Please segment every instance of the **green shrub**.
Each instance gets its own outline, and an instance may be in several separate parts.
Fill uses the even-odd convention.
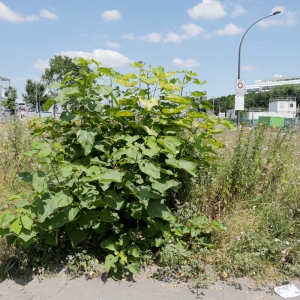
[[[188,223],[180,223],[169,209],[176,203],[172,193],[180,190],[183,178],[187,173],[195,177],[197,162],[187,149],[192,149],[199,152],[198,159],[204,162],[209,161],[217,149],[224,147],[212,136],[223,131],[217,125],[232,126],[229,122],[199,111],[211,107],[207,101],[197,101],[196,97],[204,94],[200,92],[191,92],[189,97],[180,96],[184,87],[189,83],[202,84],[192,72],[182,72],[184,79],[174,78],[175,72],[167,72],[161,67],[145,69],[143,64],[135,63],[134,67],[139,68],[139,75],[132,73],[121,75],[112,69],[101,67],[98,62],[79,59],[74,62],[80,67],[80,76],[74,77],[71,72],[61,84],[55,83],[52,88],[59,89],[57,100],[48,100],[44,108],[49,108],[55,101],[65,109],[58,121],[52,118],[38,119],[31,126],[33,137],[39,137],[33,141],[32,150],[24,154],[24,157],[38,157],[41,168],[33,173],[25,172],[19,174],[20,181],[31,185],[34,190],[32,197],[24,200],[21,195],[14,211],[5,211],[0,218],[0,237],[7,236],[8,243],[16,243],[20,246],[27,247],[40,239],[51,245],[57,245],[59,241],[70,241],[74,247],[88,240],[95,246],[100,246],[106,254],[105,269],[117,280],[126,269],[134,273],[138,273],[138,260],[142,252],[160,246],[172,235],[177,242],[185,243],[184,238],[191,237],[203,238],[203,246],[211,245],[210,236],[214,231],[226,229],[223,225],[215,221],[211,223],[202,215],[196,216]],[[139,83],[146,88],[136,88]]]

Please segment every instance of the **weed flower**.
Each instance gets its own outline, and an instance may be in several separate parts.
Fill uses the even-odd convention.
[[[280,242],[280,239],[276,238],[273,240],[276,242]]]
[[[284,257],[280,259],[282,260],[280,261],[285,262],[286,260],[286,258]]]

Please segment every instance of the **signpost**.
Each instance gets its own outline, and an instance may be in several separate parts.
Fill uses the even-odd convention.
[[[245,87],[245,83],[243,79],[237,79],[236,84],[236,92],[235,101],[235,105],[234,109],[237,111],[245,110],[244,109],[244,103]]]

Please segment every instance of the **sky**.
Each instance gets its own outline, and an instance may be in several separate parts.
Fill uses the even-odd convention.
[[[87,0],[83,1],[45,0],[0,0],[0,76],[10,78],[12,86],[16,88],[21,101],[27,79],[39,81],[50,59],[57,55],[63,55],[74,57],[94,58],[107,67],[112,67],[123,74],[134,70],[128,65],[135,61],[141,61],[152,66],[163,66],[168,71],[190,70],[198,74],[201,81],[206,80],[206,85],[191,87],[187,89],[206,91],[209,98],[223,96],[235,93],[236,80],[238,76],[238,50],[243,35],[254,22],[277,11],[282,13],[267,18],[254,25],[248,32],[243,41],[241,51],[241,79],[245,80],[246,85],[254,84],[257,79],[271,78],[275,75],[289,76],[300,75],[300,23],[300,0],[294,0],[227,0],[154,0],[150,1],[132,0]]]

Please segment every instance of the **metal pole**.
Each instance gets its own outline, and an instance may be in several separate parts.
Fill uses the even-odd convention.
[[[254,95],[252,95],[253,104],[252,113],[252,127],[254,127]]]
[[[240,63],[241,49],[242,43],[244,39],[245,36],[250,29],[257,23],[262,20],[267,18],[281,13],[281,11],[276,11],[272,14],[267,16],[260,19],[255,22],[247,29],[242,38],[240,42],[239,48],[238,61],[238,80],[241,79],[240,76]],[[240,122],[240,112],[238,109],[237,114],[237,126]]]
[[[37,93],[37,84],[36,86],[36,113],[38,113],[38,106]]]

